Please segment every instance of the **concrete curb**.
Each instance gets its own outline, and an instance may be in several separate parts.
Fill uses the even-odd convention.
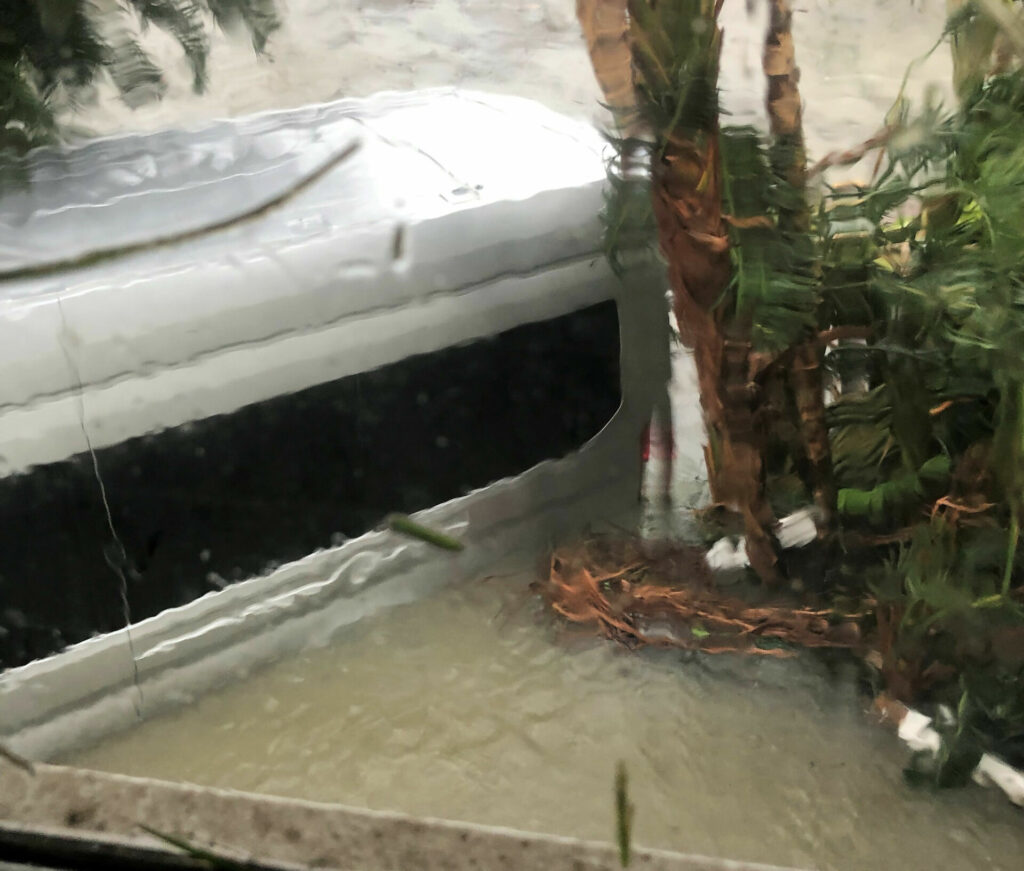
[[[41,764],[30,774],[0,760],[0,859],[6,844],[22,842],[29,835],[97,841],[124,852],[147,850],[168,851],[165,843],[140,829],[140,824],[224,855],[284,867],[339,869],[347,871],[478,871],[485,869],[536,871],[612,871],[621,867],[613,845],[517,831],[192,786]],[[776,867],[636,848],[630,866],[648,871],[785,871]]]

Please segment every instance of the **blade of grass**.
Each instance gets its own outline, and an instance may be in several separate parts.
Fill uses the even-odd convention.
[[[14,752],[4,745],[0,743],[0,757],[4,758],[17,767],[32,775],[35,775],[35,768],[32,762],[26,758]]]
[[[422,541],[442,549],[452,551],[464,551],[464,544],[458,540],[446,534],[417,523],[407,516],[400,514],[392,514],[387,519],[387,526],[391,530]]]
[[[221,856],[209,850],[194,845],[182,838],[163,832],[139,822],[139,828],[156,838],[182,851],[192,858],[206,863],[212,867],[224,871],[249,871],[249,865]]]
[[[624,762],[617,763],[615,779],[616,831],[620,862],[624,868],[630,864],[631,854],[631,837],[634,808],[628,797],[628,775]]]

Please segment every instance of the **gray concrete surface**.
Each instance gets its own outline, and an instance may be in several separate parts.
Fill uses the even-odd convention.
[[[5,838],[29,829],[62,837],[77,836],[125,846],[165,847],[162,841],[140,829],[140,824],[236,859],[350,871],[477,871],[484,869],[507,871],[610,871],[621,866],[614,846],[500,829],[407,817],[400,815],[201,788],[39,764],[32,775],[0,761],[0,859]],[[650,871],[771,871],[771,867],[638,849],[630,866]]]

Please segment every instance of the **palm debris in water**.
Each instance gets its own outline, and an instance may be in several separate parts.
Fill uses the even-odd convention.
[[[547,574],[534,588],[557,614],[573,623],[593,626],[602,635],[632,647],[650,645],[715,653],[736,652],[779,657],[792,655],[794,648],[843,648],[860,651],[863,645],[859,622],[862,615],[804,606],[775,593],[771,599],[753,603],[717,588],[700,547],[681,545],[658,557],[647,556],[637,540],[600,536],[553,553]]]

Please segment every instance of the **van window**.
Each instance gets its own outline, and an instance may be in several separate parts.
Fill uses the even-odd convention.
[[[112,539],[90,455],[84,454],[0,481],[0,667],[15,666],[125,624],[118,571],[127,577],[128,605],[135,621],[372,529],[390,512],[416,512],[578,449],[611,419],[620,401],[618,317],[614,302],[605,302],[561,317],[517,327],[494,336],[423,355],[98,450],[96,457],[122,551]]]

